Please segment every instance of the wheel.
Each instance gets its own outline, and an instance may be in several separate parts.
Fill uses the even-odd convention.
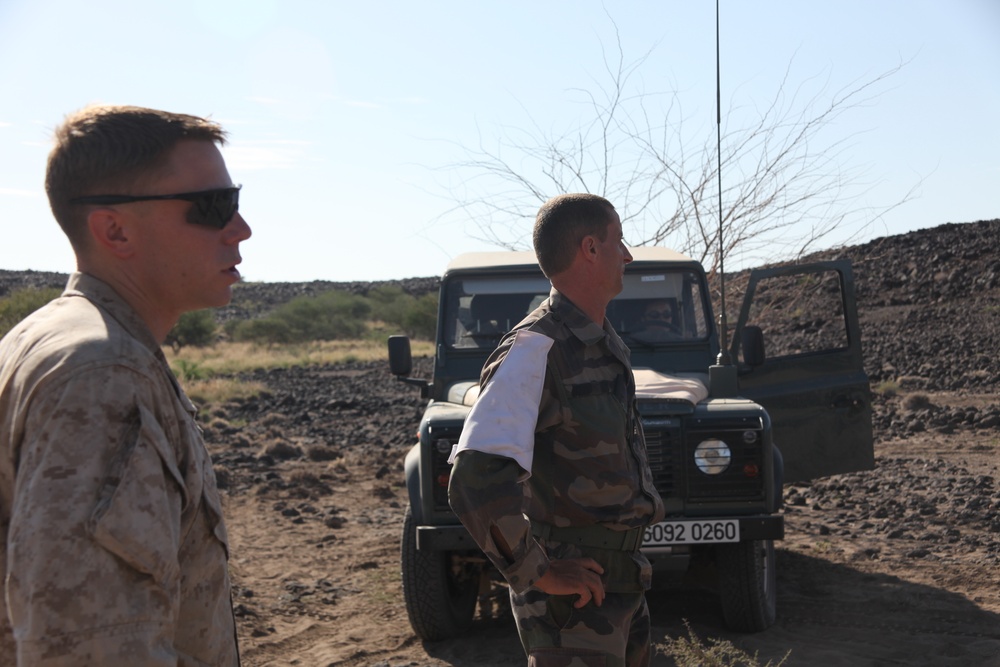
[[[416,524],[408,507],[404,519],[401,546],[402,585],[405,604],[411,625],[417,636],[426,641],[437,641],[457,636],[468,630],[472,622],[478,596],[481,568],[462,561],[459,552],[418,551],[416,547]]]
[[[716,561],[723,612],[726,625],[730,630],[741,632],[757,632],[765,630],[773,624],[776,614],[776,564],[773,540],[762,540],[720,545],[716,546]]]

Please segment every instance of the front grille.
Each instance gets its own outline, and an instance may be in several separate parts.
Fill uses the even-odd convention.
[[[725,501],[761,501],[765,500],[763,448],[763,427],[759,416],[722,419],[692,418],[682,428],[679,419],[643,418],[643,424],[650,467],[656,488],[664,499],[701,502],[714,500]],[[709,438],[725,441],[733,458],[725,471],[716,475],[709,475],[698,469],[694,459],[694,450],[700,442]],[[756,433],[756,440],[752,443],[745,442],[744,433],[749,431]],[[757,476],[746,476],[745,469],[747,465],[756,466]]]
[[[648,462],[651,470],[655,487],[663,498],[679,496],[677,489],[682,487],[683,472],[680,463],[679,451],[680,435],[679,420],[669,420],[643,419],[643,425],[646,442]]]

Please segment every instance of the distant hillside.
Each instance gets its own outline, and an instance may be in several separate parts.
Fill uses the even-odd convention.
[[[428,277],[383,281],[352,281],[348,282],[316,281],[297,283],[278,282],[274,283],[250,282],[237,285],[232,303],[216,311],[217,319],[221,321],[253,318],[265,313],[277,306],[300,296],[312,296],[331,290],[338,290],[358,294],[366,294],[371,289],[381,286],[395,286],[410,294],[418,296],[438,289],[439,277]],[[26,271],[9,271],[0,269],[0,298],[14,290],[25,288],[65,287],[68,277],[66,273]]]
[[[873,381],[903,378],[909,386],[931,390],[993,392],[1000,381],[1000,219],[970,223],[950,224],[878,239],[863,244],[817,253],[803,261],[849,257],[854,266],[867,370]],[[394,285],[416,296],[438,289],[438,276],[379,282],[366,282],[248,283],[237,286],[232,304],[217,311],[219,320],[255,317],[295,297],[336,289],[362,294],[379,285]],[[20,287],[63,287],[67,274],[46,272],[15,272],[0,270],[0,296]]]

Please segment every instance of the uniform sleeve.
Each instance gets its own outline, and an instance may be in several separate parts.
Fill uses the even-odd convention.
[[[452,460],[454,464],[449,485],[449,503],[473,538],[515,591],[521,592],[540,578],[548,569],[548,557],[532,535],[529,522],[523,513],[525,493],[524,482],[530,476],[534,453],[535,433],[546,378],[547,356],[553,340],[541,334],[521,329],[509,345],[499,349],[485,366],[483,390],[468,417]]]
[[[514,460],[473,450],[466,450],[457,455],[449,483],[449,500],[452,508],[474,540],[505,578],[515,592],[520,593],[544,575],[548,568],[548,559],[544,551],[531,534],[529,522],[522,512],[524,494],[522,469]],[[502,545],[497,543],[498,538],[503,541]]]
[[[10,616],[18,646],[19,665],[52,666],[95,664],[106,665],[177,665],[173,637],[179,594],[180,517],[187,498],[171,446],[148,404],[153,396],[140,394],[144,378],[132,371],[116,367],[83,370],[35,399],[31,405],[20,454],[10,528],[7,591]]]
[[[553,343],[552,339],[539,333],[523,330],[517,332],[509,347],[500,348],[487,364],[484,375],[486,379],[480,395],[467,418],[455,452],[470,449],[514,459],[528,476],[531,472],[534,446],[534,437],[546,375],[548,352]]]

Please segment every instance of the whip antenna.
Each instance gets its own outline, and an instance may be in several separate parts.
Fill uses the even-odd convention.
[[[710,396],[717,398],[728,398],[738,395],[738,383],[737,370],[731,361],[729,351],[725,294],[723,223],[721,166],[721,83],[719,11],[719,0],[716,0],[716,53],[717,117],[717,158],[719,227],[718,231],[719,255],[718,267],[720,286],[720,305],[721,311],[719,325],[720,350],[715,365],[709,367],[709,384]]]
[[[731,363],[729,356],[727,312],[725,294],[723,226],[721,159],[721,77],[719,0],[716,0],[716,68],[717,100],[717,165],[719,230],[718,228],[720,296],[721,319],[720,326],[720,351],[717,362],[721,365],[727,365]]]

